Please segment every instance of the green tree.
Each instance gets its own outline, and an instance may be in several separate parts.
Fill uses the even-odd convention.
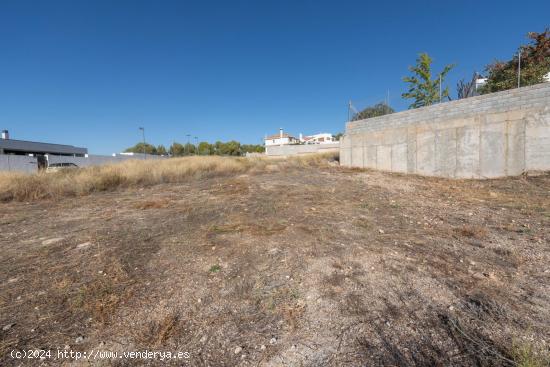
[[[196,146],[192,144],[187,144],[183,145],[179,143],[175,142],[170,146],[169,150],[171,155],[176,156],[193,155],[197,154],[202,155],[223,155],[238,156],[243,155],[247,152],[264,152],[264,145],[247,145],[245,144],[241,145],[238,141],[223,142],[219,141],[213,144],[206,142],[201,142]],[[161,151],[158,147],[156,151]]]
[[[196,151],[196,149],[195,145],[190,143],[186,143],[184,147],[184,154],[187,155],[194,155]]]
[[[166,155],[167,153],[167,151],[165,147],[163,146],[165,145],[158,145],[156,149],[157,154],[160,155]]]
[[[262,145],[243,144],[242,146],[241,144],[241,152],[242,154],[247,153],[262,153],[265,151],[265,147]]]
[[[132,147],[125,149],[125,152],[141,153],[152,154],[157,154],[157,148],[150,144],[142,142],[138,143]]]
[[[184,147],[182,144],[175,142],[170,146],[169,151],[172,156],[183,156],[184,154]]]
[[[222,155],[222,147],[224,143],[223,143],[220,141],[216,141],[214,145],[213,146],[213,154],[218,155]]]
[[[402,97],[406,99],[414,99],[414,101],[408,108],[417,108],[431,105],[436,103],[445,98],[450,99],[448,87],[441,91],[441,97],[440,99],[439,85],[444,82],[445,77],[454,66],[454,64],[446,65],[443,70],[432,80],[432,75],[431,66],[432,60],[427,53],[421,53],[415,62],[417,62],[416,66],[410,66],[409,69],[413,74],[412,76],[404,77],[402,80],[409,84],[409,88],[408,92],[402,94]]]
[[[226,143],[221,143],[219,152],[218,154],[222,155],[237,156],[241,155],[240,144],[239,142],[233,140]]]
[[[212,155],[214,152],[212,145],[207,142],[200,142],[198,145],[198,151],[199,155]]]
[[[352,121],[360,120],[375,117],[393,113],[396,111],[385,103],[379,103],[375,105],[368,107],[357,113],[352,117]]]
[[[537,84],[543,82],[545,77],[550,71],[550,30],[548,27],[543,33],[530,32],[527,36],[531,41],[526,45],[521,45],[516,53],[510,61],[496,61],[486,67],[487,78],[487,82],[480,90],[481,94],[496,92],[518,87],[518,73],[519,59],[518,54],[521,53],[521,72],[520,81],[521,86],[525,86]]]
[[[336,134],[335,133],[334,138],[335,140],[340,141],[341,137],[342,139],[343,134],[344,133],[340,132]]]

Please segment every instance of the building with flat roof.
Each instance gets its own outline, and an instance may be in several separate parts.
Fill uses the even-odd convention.
[[[29,155],[36,156],[51,155],[55,155],[79,157],[84,157],[88,152],[87,148],[77,147],[70,145],[54,144],[48,143],[27,141],[10,139],[8,131],[4,129],[0,141],[0,154]]]

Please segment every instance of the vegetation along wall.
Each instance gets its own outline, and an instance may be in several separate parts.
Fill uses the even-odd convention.
[[[517,175],[527,171],[550,170],[550,82],[537,85],[463,99],[364,120],[348,122],[340,148],[340,161],[343,166],[370,168],[389,171],[455,178],[490,178]]]

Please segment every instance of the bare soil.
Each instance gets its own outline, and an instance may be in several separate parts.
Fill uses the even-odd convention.
[[[265,366],[476,365],[489,366],[516,365],[519,349],[542,355],[550,349],[550,175],[481,181],[457,181],[328,167],[305,167],[242,175],[200,179],[190,182],[108,192],[68,199],[0,203],[0,365],[114,365]],[[122,351],[188,351],[190,359],[174,361],[144,360],[17,360],[10,357],[12,349],[65,349],[77,351],[101,350]]]

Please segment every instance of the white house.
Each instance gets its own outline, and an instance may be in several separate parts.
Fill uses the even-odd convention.
[[[332,134],[328,133],[318,133],[320,134],[316,134],[302,137],[300,133],[300,140],[302,143],[309,144],[325,144],[332,143],[337,141],[333,136]]]
[[[284,133],[282,128],[279,129],[279,134],[264,137],[264,141],[266,146],[280,145],[299,144],[300,140],[291,135],[287,133]]]
[[[477,92],[478,88],[479,88],[483,86],[487,83],[488,79],[489,78],[480,77],[476,79],[475,84],[475,89]]]

